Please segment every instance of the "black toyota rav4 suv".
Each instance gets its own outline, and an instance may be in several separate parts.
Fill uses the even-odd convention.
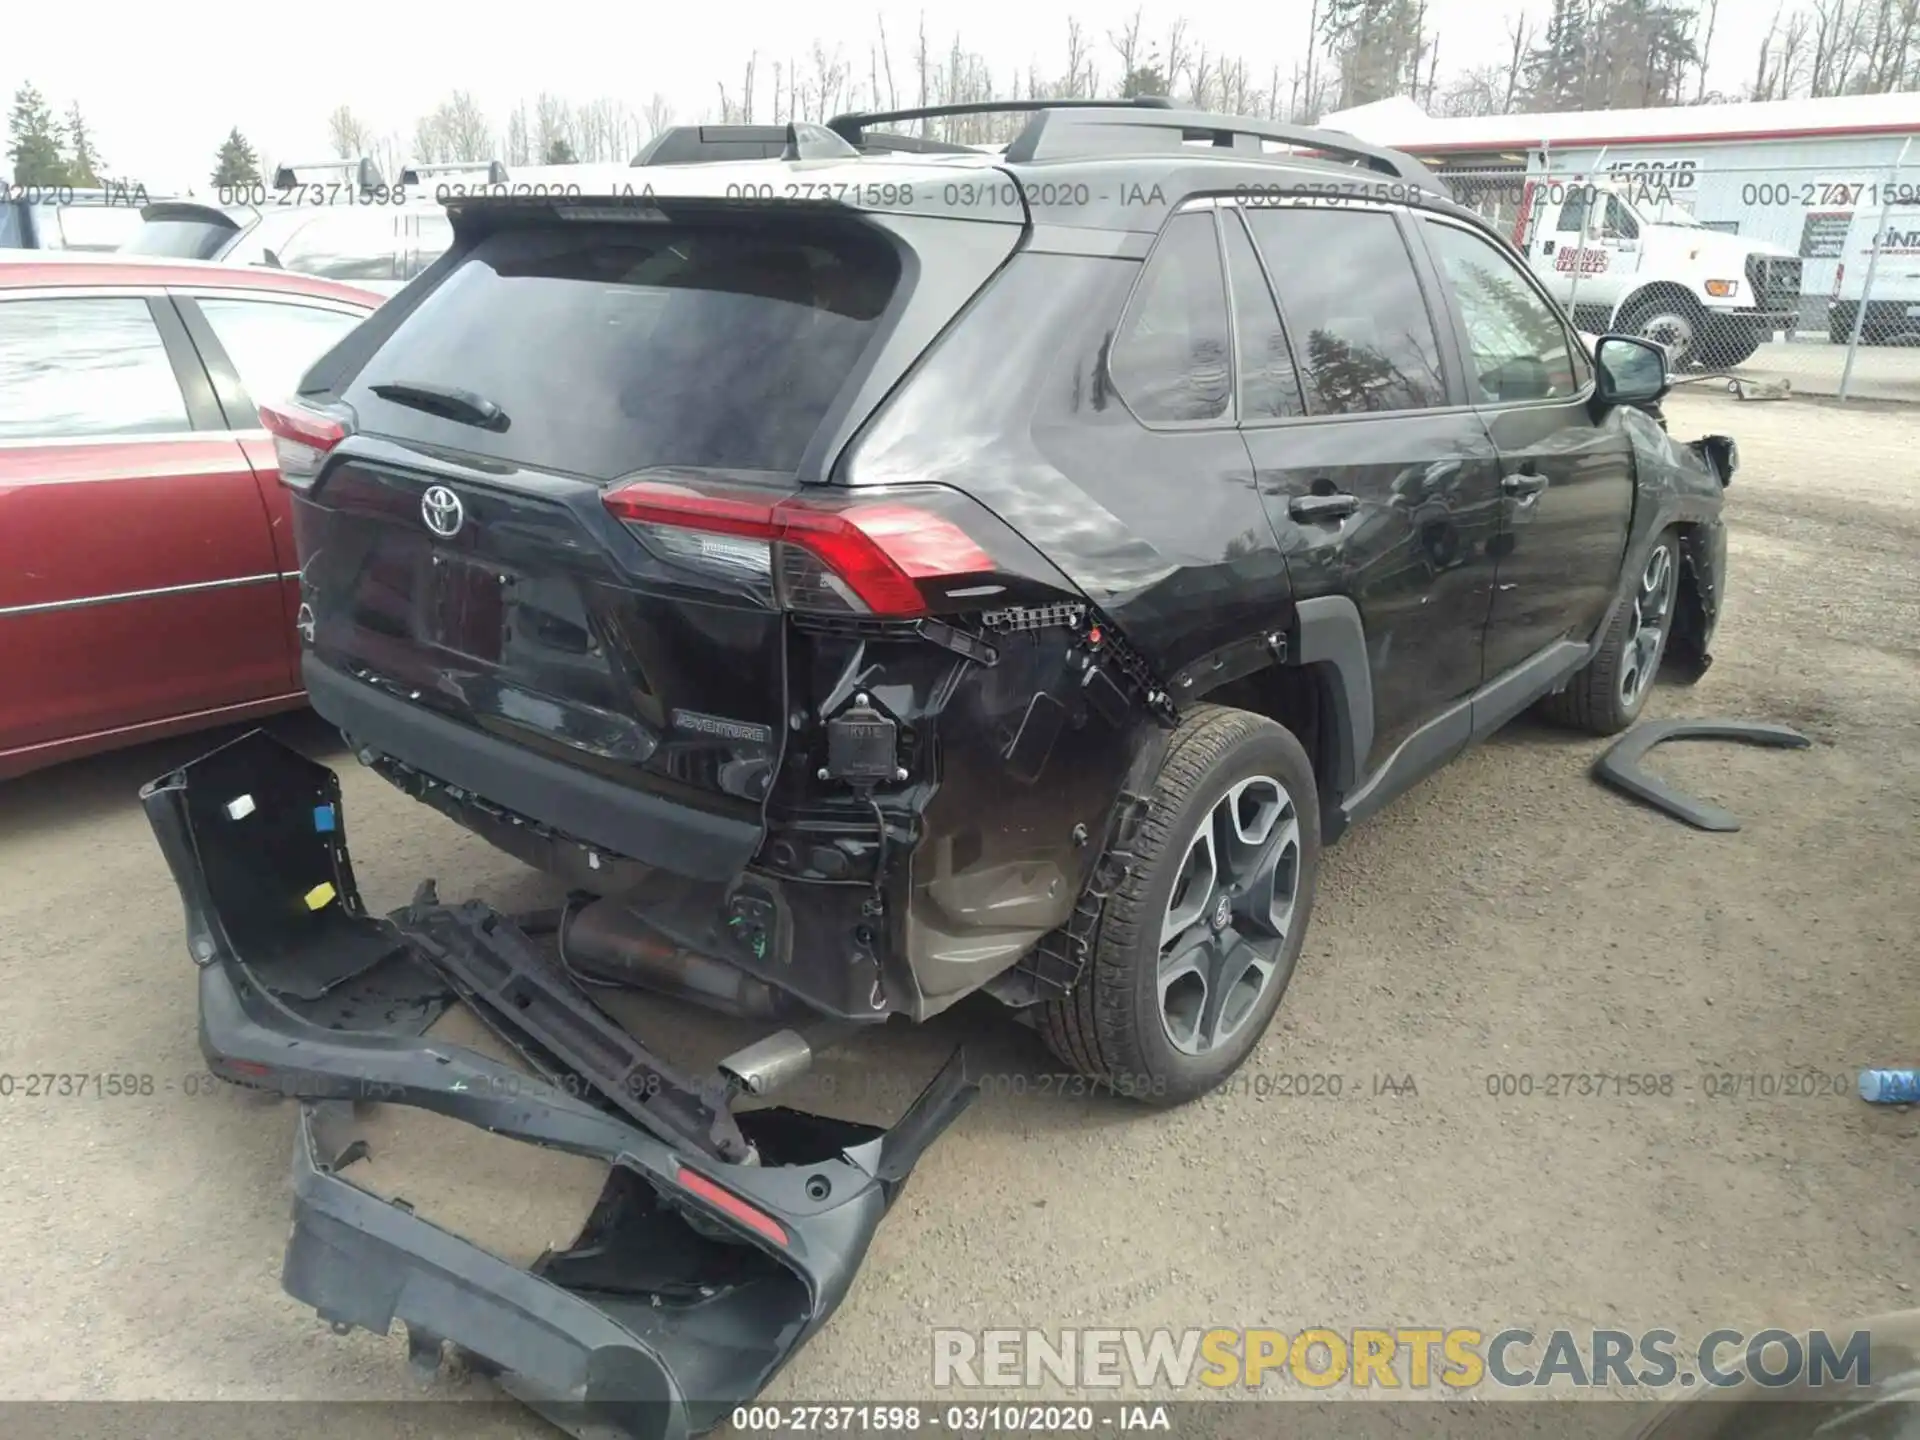
[[[1162,1104],[1201,1094],[1247,1058],[1278,1006],[1306,935],[1322,843],[1530,705],[1601,734],[1632,723],[1658,670],[1703,671],[1721,597],[1729,440],[1671,441],[1659,413],[1665,357],[1650,341],[1578,337],[1514,252],[1415,162],[1333,133],[1176,110],[1164,104],[1041,105],[1003,154],[873,145],[874,115],[788,129],[780,158],[637,169],[605,194],[454,201],[451,249],[262,412],[294,503],[307,689],[369,767],[567,886],[565,906],[516,917],[421,890],[384,919],[358,900],[335,775],[257,732],[153,783],[143,799],[183,896],[211,1070],[301,1097],[284,1285],[337,1329],[405,1327],[427,1369],[451,1340],[565,1426],[652,1437],[681,1437],[724,1421],[827,1319],[910,1169],[975,1092],[957,1056],[890,1128],[750,1103],[861,1022],[926,1017],[981,991],[1025,1017],[1088,1083]],[[607,1185],[576,1240],[523,1271],[353,1182],[363,1144],[349,1098],[407,1104],[607,1164]],[[582,981],[680,992],[765,1023],[703,1080],[649,1050],[646,1023]],[[513,1065],[425,1031],[457,1000],[512,1049]]]
[[[1623,337],[1585,344],[1505,242],[1414,161],[1345,138],[1140,105],[1041,110],[1002,155],[860,155],[860,120],[796,136],[795,159],[658,170],[600,200],[455,202],[452,251],[310,372],[296,403],[270,410],[302,555],[304,675],[314,705],[380,773],[504,848],[600,899],[568,916],[567,955],[597,976],[708,989],[758,1013],[789,997],[829,1017],[926,1017],[981,989],[1032,1019],[1063,1062],[1153,1100],[1192,1097],[1243,1061],[1278,1006],[1307,930],[1321,845],[1531,704],[1602,734],[1632,722],[1663,659],[1700,671],[1722,588],[1722,476],[1649,412],[1667,384],[1659,350]]]

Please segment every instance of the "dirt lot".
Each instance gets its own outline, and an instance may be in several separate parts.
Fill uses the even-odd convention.
[[[777,1398],[872,1399],[930,1392],[930,1326],[1613,1325],[1628,1329],[1793,1326],[1911,1307],[1920,1273],[1920,1114],[1871,1109],[1850,1096],[1711,1098],[1705,1077],[1833,1073],[1917,1058],[1920,942],[1920,414],[1690,396],[1671,405],[1676,432],[1735,432],[1746,465],[1731,493],[1732,590],[1713,671],[1697,689],[1658,691],[1651,712],[1785,720],[1814,738],[1806,753],[1679,745],[1658,753],[1661,772],[1745,817],[1738,835],[1701,835],[1602,791],[1584,773],[1600,746],[1522,722],[1354,832],[1326,858],[1315,922],[1287,1005],[1238,1087],[1173,1115],[1035,1093],[1054,1067],[1039,1044],[983,1006],[870,1042],[796,1099],[864,1118],[889,1119],[957,1041],[972,1046],[990,1092],[922,1164],[843,1310],[770,1392]],[[71,766],[0,790],[0,1071],[151,1074],[152,1098],[0,1100],[1,1398],[365,1398],[412,1395],[399,1338],[336,1337],[279,1291],[291,1111],[242,1093],[187,1094],[198,1071],[192,988],[175,893],[133,798],[139,783],[204,747],[195,739]],[[533,901],[535,879],[338,756],[316,722],[296,719],[283,733],[341,765],[358,876],[371,904],[398,905],[421,874],[438,875],[443,895]],[[403,1185],[408,1197],[528,1257],[581,1214],[579,1171],[500,1140],[468,1144],[423,1125]],[[1670,1097],[1494,1098],[1500,1076],[1572,1071],[1673,1076]],[[1340,1099],[1280,1096],[1293,1075],[1342,1077]],[[672,1029],[716,1053],[732,1033],[711,1024]],[[455,1152],[475,1154],[473,1183],[448,1183]]]

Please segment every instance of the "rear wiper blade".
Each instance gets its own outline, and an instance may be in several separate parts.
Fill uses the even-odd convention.
[[[504,433],[510,426],[509,416],[497,404],[468,390],[410,381],[393,381],[369,386],[371,392],[380,398],[458,422]]]

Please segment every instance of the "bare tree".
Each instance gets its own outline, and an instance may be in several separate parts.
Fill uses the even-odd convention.
[[[1201,45],[1197,49],[1188,69],[1190,103],[1197,109],[1208,110],[1213,108],[1213,96],[1218,74],[1218,60],[1210,57],[1206,45]]]
[[[1518,98],[1525,73],[1526,61],[1531,52],[1534,31],[1531,22],[1524,12],[1511,22],[1508,32],[1511,43],[1509,59],[1502,89],[1501,114],[1511,113]]]
[[[546,163],[557,151],[578,156],[572,108],[561,98],[546,91],[536,96],[533,125],[534,147],[542,163]]]
[[[1810,81],[1812,94],[1817,97],[1847,93],[1855,69],[1861,63],[1868,0],[1812,0],[1813,49]]]
[[[1165,82],[1165,92],[1170,95],[1177,90],[1180,78],[1190,67],[1191,61],[1187,47],[1187,21],[1183,18],[1176,18],[1170,26],[1160,68],[1160,72]]]
[[[531,124],[524,100],[516,105],[508,118],[505,134],[505,163],[512,166],[538,163],[533,141]]]
[[[1699,77],[1695,100],[1696,105],[1705,101],[1712,42],[1717,25],[1717,15],[1721,0],[1707,0],[1705,29],[1699,48]]]
[[[390,131],[372,143],[371,152],[383,175],[391,182],[397,182],[407,158],[405,149],[398,135]]]
[[[927,38],[924,10],[919,18],[916,52],[916,63],[918,75],[919,107],[923,109],[929,105],[933,82]],[[931,136],[931,122],[923,117],[920,122],[920,136],[926,138]]]
[[[1069,98],[1092,98],[1096,93],[1096,78],[1094,64],[1086,36],[1077,18],[1069,17],[1067,24],[1067,70],[1062,94]]]
[[[1142,25],[1142,11],[1137,8],[1118,32],[1108,31],[1108,40],[1120,60],[1123,82],[1134,75],[1140,58],[1140,41]]]
[[[675,123],[675,107],[664,95],[656,91],[642,110],[640,118],[645,131],[645,139],[652,140]]]
[[[342,159],[353,159],[368,154],[372,146],[372,132],[347,105],[335,107],[328,117],[327,124],[330,144],[336,156]]]

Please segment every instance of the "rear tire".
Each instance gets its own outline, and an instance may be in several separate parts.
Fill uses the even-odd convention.
[[[1846,345],[1850,341],[1857,310],[1856,306],[1843,303],[1835,303],[1829,306],[1828,317],[1829,342],[1836,345]]]
[[[1158,1106],[1185,1103],[1217,1087],[1241,1065],[1260,1040],[1287,989],[1310,918],[1320,844],[1317,790],[1310,763],[1298,740],[1284,728],[1251,712],[1200,704],[1185,718],[1173,737],[1152,791],[1152,808],[1134,844],[1135,867],[1105,903],[1093,935],[1088,964],[1072,994],[1042,1005],[1037,1028],[1054,1054],[1075,1071],[1111,1090]]]
[[[1613,735],[1630,727],[1640,714],[1665,654],[1677,611],[1680,552],[1678,531],[1669,527],[1659,535],[1641,568],[1626,576],[1627,593],[1596,654],[1562,691],[1540,701],[1539,712],[1551,721],[1598,735]]]
[[[1763,334],[1757,324],[1735,321],[1710,322],[1697,354],[1703,365],[1714,369],[1728,369],[1743,363],[1756,353],[1763,340]]]

